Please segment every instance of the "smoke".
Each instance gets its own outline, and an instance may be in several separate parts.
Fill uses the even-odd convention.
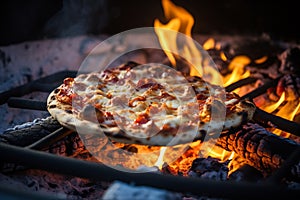
[[[49,20],[46,24],[44,30],[44,35],[48,37],[61,37],[78,35],[89,34],[95,34],[100,33],[105,28],[107,24],[109,19],[108,8],[108,0],[91,0],[87,1],[83,0],[63,0],[63,5],[62,9]]]

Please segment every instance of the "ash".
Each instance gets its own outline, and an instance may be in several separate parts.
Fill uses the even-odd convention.
[[[0,174],[0,185],[4,185],[8,187],[17,189],[16,191],[21,194],[25,192],[33,194],[38,194],[47,199],[51,197],[57,199],[97,199],[102,196],[104,192],[108,187],[110,183],[102,182],[93,182],[89,180],[75,177],[51,173],[39,170],[27,170],[26,176],[16,173],[12,175],[8,175]],[[14,196],[18,196],[18,194],[14,194]]]
[[[215,158],[209,157],[207,158],[198,158],[194,160],[191,168],[188,174],[188,176],[193,177],[199,177],[207,179],[215,180],[219,181],[223,181],[227,180],[229,168],[228,170],[228,162],[221,162],[217,159]]]

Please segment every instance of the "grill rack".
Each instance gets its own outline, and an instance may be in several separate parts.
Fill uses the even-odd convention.
[[[215,197],[236,198],[243,198],[270,197],[271,193],[275,197],[281,196],[286,198],[296,196],[300,194],[300,190],[294,190],[277,184],[287,170],[300,159],[300,147],[295,151],[276,173],[275,173],[263,184],[241,183],[213,181],[207,180],[161,175],[146,174],[132,175],[131,173],[119,172],[101,165],[86,161],[80,161],[73,158],[58,156],[39,151],[44,148],[74,132],[67,129],[59,125],[57,129],[37,139],[34,143],[21,147],[6,144],[0,141],[0,151],[2,162],[9,162],[46,170],[85,178],[98,179],[106,181],[120,180],[128,183],[133,182],[138,185],[146,185],[178,192],[185,192],[197,195],[207,195]],[[76,77],[77,71],[71,71],[65,70],[36,80],[4,92],[0,94],[0,104],[7,103],[9,107],[46,111],[46,102],[23,98],[22,96],[36,91],[49,93],[61,84],[62,80],[67,77]],[[300,124],[281,118],[258,109],[256,116],[262,123],[266,124],[270,121],[283,130],[299,136],[300,130]],[[279,77],[267,83],[242,97],[250,100],[262,94],[269,88],[277,84]],[[243,86],[252,83],[257,80],[254,78],[247,78],[232,84],[225,88],[227,92]],[[52,163],[56,163],[54,168]],[[16,160],[17,157],[22,159]],[[250,191],[258,191],[254,193]]]

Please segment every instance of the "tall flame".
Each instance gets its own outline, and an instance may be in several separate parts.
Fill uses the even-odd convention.
[[[165,16],[168,21],[167,25],[162,23],[156,18],[154,22],[154,27],[163,28],[179,32],[184,34],[189,37],[191,37],[191,33],[194,22],[193,16],[187,11],[183,8],[175,5],[169,0],[162,0],[162,4],[164,11]],[[176,44],[177,35],[175,34],[167,35],[167,33],[158,29],[154,29],[159,39],[159,41],[166,54],[173,66],[176,66],[176,60],[174,56],[171,52],[178,52],[177,42]],[[189,60],[193,60],[196,66],[202,66],[201,61],[202,63],[202,58],[201,54],[195,45],[192,40],[187,40],[185,45],[180,53],[182,55]],[[191,69],[190,75],[195,76],[202,76],[203,74],[202,67],[199,67],[197,71],[193,66]]]
[[[176,58],[173,52],[178,52],[181,56],[187,60],[191,60],[194,66],[190,67],[190,76],[198,76],[203,78],[211,83],[216,84],[223,84],[219,78],[219,73],[214,67],[209,65],[209,60],[204,58],[199,48],[198,49],[193,40],[186,39],[186,40],[182,48],[178,43],[177,45],[178,32],[185,34],[188,38],[192,38],[191,34],[194,23],[194,18],[188,11],[181,7],[177,6],[170,1],[172,0],[162,0],[162,4],[165,16],[168,22],[165,24],[161,23],[157,18],[154,22],[155,31],[161,46],[173,66],[176,67]],[[201,145],[199,141],[198,142],[189,144],[190,149],[182,155],[182,157],[171,163],[168,163],[169,168],[175,171],[179,169],[185,173],[187,173],[188,169],[191,165],[194,159],[199,156],[198,154],[200,150]],[[165,147],[161,147],[160,154],[156,163],[155,162],[155,166],[161,168],[168,156],[168,152]],[[217,150],[211,154],[222,159],[230,156],[224,151],[222,152]],[[211,47],[215,45],[213,40],[210,40],[210,44],[207,43],[203,48],[206,49]],[[173,31],[177,34],[169,34],[161,29],[168,29]],[[180,46],[181,49],[177,48]],[[205,69],[202,67],[205,66]],[[208,77],[207,79],[204,77]]]

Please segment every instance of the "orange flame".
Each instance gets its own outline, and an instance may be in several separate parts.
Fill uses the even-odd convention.
[[[275,111],[285,100],[285,93],[284,91],[278,101],[269,105],[267,105],[261,108],[265,111],[271,113]]]
[[[206,40],[203,45],[203,49],[205,50],[214,49],[215,47],[215,40],[212,38],[210,38]]]
[[[230,74],[224,77],[222,77],[223,79],[224,86],[227,86],[241,79],[242,79],[246,78],[250,76],[250,72],[249,70],[245,70],[245,66],[249,64],[251,62],[250,58],[244,55],[240,55],[233,58],[228,67],[231,72]],[[209,38],[204,42],[203,47],[206,50],[212,49],[216,49],[220,50],[220,46],[213,38]],[[224,52],[222,50],[220,53],[220,57],[223,61],[227,61],[228,60]],[[267,59],[266,57],[262,57],[262,58],[257,60],[257,64],[259,62],[263,62]],[[234,92],[238,94],[240,89],[237,89],[232,92]],[[214,81],[211,82],[214,83]]]
[[[203,78],[213,84],[220,84],[220,80],[217,80],[217,70],[212,67],[206,67],[206,61],[203,56],[192,40],[188,40],[181,51],[178,50],[177,35],[173,34],[170,35],[160,29],[160,28],[167,29],[182,33],[191,38],[192,28],[194,24],[194,19],[188,11],[181,7],[177,6],[170,1],[172,0],[162,0],[162,4],[165,16],[169,23],[163,24],[156,18],[154,22],[155,31],[158,37],[161,46],[164,50],[166,55],[173,66],[176,66],[176,58],[172,52],[177,52],[182,56],[188,60],[193,60],[194,66],[191,67],[190,72],[190,76],[198,76]],[[251,59],[245,55],[238,55],[231,60],[228,67],[230,74],[222,77],[224,85],[225,87],[239,80],[246,78],[250,76],[250,71],[245,68],[251,61]],[[300,106],[299,101],[286,102],[284,92],[277,102],[262,108],[268,112],[275,112],[278,108],[282,108],[275,114],[289,120],[293,120],[296,114],[300,112]],[[193,161],[199,154],[201,143],[192,144],[194,145],[190,145],[190,149],[184,153],[181,157],[174,162],[167,162],[170,171],[175,173],[180,171],[186,174]],[[210,152],[209,156],[220,159],[221,161],[230,160],[235,156],[234,153],[225,151],[222,148],[214,147]],[[162,147],[155,165],[161,169],[163,165],[168,159],[168,150],[173,148],[168,148]],[[221,48],[220,44],[210,37],[203,45],[203,49],[206,50],[215,49],[220,50]],[[260,58],[253,61],[257,64],[263,63],[269,58],[266,56]],[[220,52],[220,58],[224,61],[228,61],[224,52]],[[240,87],[239,89],[232,91],[238,94],[243,95]],[[273,130],[274,133],[283,135],[283,133],[279,130]]]
[[[172,65],[176,67],[176,57],[170,52],[179,52],[177,44],[177,38],[178,34],[170,34],[160,29],[168,29],[173,31],[182,33],[189,37],[191,37],[192,28],[194,24],[194,19],[190,13],[185,9],[174,4],[169,0],[162,0],[162,4],[165,16],[169,23],[163,24],[156,18],[154,22],[155,31],[158,37],[160,44]],[[179,54],[188,60],[193,60],[193,64],[197,66],[191,66],[190,73],[191,76],[197,76],[202,77],[206,80],[214,84],[220,84],[219,74],[217,70],[213,67],[208,64],[209,60],[203,58],[203,56],[200,51],[196,46],[193,40],[187,40]],[[188,150],[178,159],[174,162],[167,162],[168,164],[169,170],[175,173],[179,171],[185,174],[188,170],[192,163],[195,158],[199,157],[199,153],[201,145],[199,141],[196,143],[191,143]],[[158,159],[154,165],[161,168],[166,161],[168,156],[168,150],[171,148],[167,148],[162,147]],[[222,159],[228,158],[230,155],[224,150],[219,149],[211,152],[216,154],[213,156]],[[209,39],[203,46],[204,50],[207,50],[211,48],[217,48],[214,39]],[[246,62],[240,59],[240,61],[236,61],[232,69],[240,63],[244,64]],[[205,78],[204,75],[204,70],[205,72]],[[205,69],[202,67],[205,66]]]
[[[276,114],[276,115],[291,121],[293,121],[295,116],[298,112],[300,107],[300,104],[298,100],[294,101],[287,101],[285,105],[283,105],[280,109]],[[278,129],[277,129],[273,131],[273,133],[284,137],[289,137],[290,135],[291,134],[282,131]]]
[[[162,0],[162,4],[164,11],[165,16],[168,21],[170,21],[166,24],[162,24],[157,18],[154,22],[154,27],[169,29],[174,31],[181,32],[191,38],[191,31],[194,23],[194,19],[190,13],[183,8],[175,5],[169,0]],[[159,29],[155,29],[157,36],[158,34],[159,41],[166,54],[173,66],[176,66],[176,60],[173,54],[165,50],[174,50],[176,53],[178,49],[176,42],[176,34],[171,36],[167,34]],[[191,40],[186,40],[187,44],[183,48],[183,52],[180,53],[188,59],[193,59],[197,66],[201,66],[202,57],[200,53],[195,45]],[[202,76],[203,72],[195,69],[196,68],[191,68],[190,74],[193,76]],[[201,67],[197,69],[201,69]]]
[[[224,83],[220,79],[219,73],[214,67],[210,65],[210,61],[204,57],[200,51],[195,44],[193,40],[187,39],[188,38],[192,38],[191,36],[192,28],[194,24],[194,19],[192,15],[185,9],[174,4],[169,0],[162,0],[162,4],[166,18],[168,21],[167,25],[162,23],[156,18],[154,22],[155,31],[157,35],[162,48],[164,49],[165,53],[173,66],[176,66],[176,57],[170,52],[176,52],[187,60],[192,61],[193,65],[190,69],[190,76],[197,76],[201,77],[205,80],[213,84],[217,84],[221,85]],[[163,29],[167,29],[185,34],[187,37],[183,46],[179,51],[177,44],[177,34],[170,34],[167,32],[161,30]],[[209,48],[207,43],[204,48],[205,49]],[[211,42],[215,42],[212,39]]]
[[[231,70],[232,71],[230,75],[224,77],[224,85],[227,86],[241,79],[246,78],[250,76],[250,71],[248,70],[245,71],[245,66],[249,64],[251,60],[246,56],[237,56],[233,58],[228,67],[230,71]]]
[[[278,101],[272,103],[268,105],[263,104],[263,105],[260,106],[260,108],[267,112],[272,113],[273,113],[276,115],[291,121],[293,121],[295,117],[300,111],[300,104],[299,100],[287,100],[286,98],[286,94],[284,91],[278,100]],[[278,129],[273,129],[275,130],[271,130],[274,134],[279,135],[284,137],[288,137],[291,135]]]

